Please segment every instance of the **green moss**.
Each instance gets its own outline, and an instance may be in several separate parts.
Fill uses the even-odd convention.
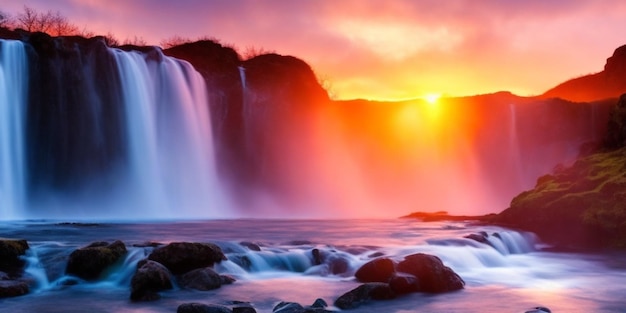
[[[570,231],[578,234],[579,238],[571,240],[593,240],[604,246],[626,248],[626,147],[617,150],[592,154],[580,159],[568,168],[561,167],[552,174],[540,177],[534,189],[522,193],[512,200],[510,208],[504,211],[498,219],[507,223],[538,232],[540,236],[542,232],[548,237],[568,240],[568,234],[558,234],[554,229],[564,230],[554,226],[568,223],[572,225]]]

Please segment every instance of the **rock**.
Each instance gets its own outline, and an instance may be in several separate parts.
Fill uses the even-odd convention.
[[[349,270],[349,262],[345,259],[339,256],[335,255],[332,255],[328,257],[327,261],[329,268],[330,273],[334,275],[337,275],[345,273]]]
[[[382,282],[387,283],[395,271],[395,263],[391,259],[387,258],[378,258],[366,263],[362,266],[356,271],[355,276],[360,282]]]
[[[475,233],[468,235],[467,235],[463,237],[469,239],[485,244],[490,245],[489,241],[487,240],[488,234],[485,232],[478,232],[480,233]]]
[[[370,300],[386,300],[395,298],[395,294],[388,284],[384,283],[375,282],[373,283],[365,283],[339,297],[335,302],[335,306],[343,310],[355,308]]]
[[[16,239],[10,239],[0,238],[0,270],[10,272],[12,272],[22,268],[24,263],[19,257],[25,254],[29,247],[29,246],[26,240]]]
[[[7,280],[0,280],[0,298],[10,297],[14,297],[24,295],[29,292],[29,288],[27,283],[21,281]]]
[[[551,313],[551,311],[549,308],[543,307],[536,307],[529,309],[524,312],[525,313]]]
[[[306,240],[293,240],[291,241],[290,241],[282,243],[282,245],[303,246],[304,245],[310,245],[314,244],[310,241]]]
[[[329,273],[335,275],[346,273],[349,269],[349,261],[339,254],[333,250],[329,251],[325,250],[321,250],[317,248],[311,249],[311,260],[313,265],[327,264]]]
[[[273,308],[272,312],[275,313],[301,313],[305,311],[304,307],[298,303],[290,302],[280,302]]]
[[[222,279],[219,274],[215,272],[212,268],[206,267],[207,268],[196,269],[189,272],[183,275],[179,281],[182,287],[193,289],[205,291],[220,288],[222,283]]]
[[[177,313],[232,313],[233,311],[229,308],[221,305],[213,304],[188,303],[185,303],[180,305],[177,309]]]
[[[156,249],[149,255],[148,259],[158,262],[164,265],[174,274],[182,274],[198,268],[211,267],[215,263],[220,262],[227,259],[218,246],[210,243],[199,243],[175,242]]]
[[[311,250],[311,253],[313,261],[313,265],[319,265],[323,263],[323,259],[319,249],[315,248]]]
[[[319,298],[314,301],[314,303],[309,307],[316,308],[324,308],[328,306],[327,302],[324,300],[320,298]]]
[[[380,252],[375,252],[373,253],[369,255],[368,254],[368,258],[377,258],[385,255],[384,253]]]
[[[391,278],[389,282],[390,288],[397,294],[403,294],[415,292],[419,291],[420,286],[419,281],[416,277],[410,274],[402,273],[394,273]]]
[[[247,271],[250,271],[251,267],[252,267],[252,263],[250,259],[247,255],[242,255],[238,254],[232,255],[232,253],[229,257],[230,260],[238,265]]]
[[[240,245],[247,247],[249,250],[256,251],[261,251],[261,249],[259,245],[251,242],[243,241],[244,242],[240,242]]]
[[[235,278],[229,275],[220,275],[221,285],[226,285],[234,283],[236,280]]]
[[[88,280],[94,280],[98,279],[105,269],[119,260],[127,251],[124,243],[118,240],[110,244],[106,242],[95,242],[86,247],[81,248],[74,251],[70,254],[66,269],[66,273],[72,275]]]
[[[448,267],[444,265],[438,257],[431,255],[420,253],[406,256],[404,260],[399,263],[397,267],[398,271],[414,275],[419,281],[419,291],[423,292],[438,293],[452,291],[462,289],[465,283],[457,274]]]
[[[139,261],[137,270],[131,280],[131,292],[130,299],[134,301],[150,301],[159,299],[160,297],[157,292],[164,290],[172,289],[172,282],[170,273],[165,266],[157,262],[149,260]]]
[[[232,312],[235,313],[256,313],[256,311],[250,304],[246,303],[241,303],[234,306],[233,305]]]

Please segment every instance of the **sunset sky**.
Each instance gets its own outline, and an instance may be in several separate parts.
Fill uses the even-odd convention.
[[[164,39],[177,35],[194,39],[203,36],[214,37],[243,51],[253,47],[299,57],[308,62],[320,77],[330,83],[331,92],[339,99],[359,98],[389,100],[422,97],[432,94],[455,96],[479,94],[507,90],[520,95],[540,94],[564,80],[602,70],[606,59],[618,47],[626,43],[626,0],[585,1],[581,0],[522,1],[512,0],[420,0],[414,1],[342,0],[269,0],[265,1],[243,0],[132,0],[1,0],[0,10],[14,14],[27,5],[39,11],[59,11],[72,22],[100,34],[112,33],[122,41],[127,38],[141,37],[150,44],[157,45]]]

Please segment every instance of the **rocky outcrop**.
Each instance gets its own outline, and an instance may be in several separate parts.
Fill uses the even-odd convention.
[[[626,147],[615,150],[599,152],[579,159],[571,167],[559,167],[552,173],[539,178],[534,189],[521,193],[512,200],[510,207],[496,216],[492,221],[505,226],[519,228],[534,232],[544,241],[563,249],[585,249],[626,248],[626,167],[623,162],[626,158]]]
[[[533,189],[523,192],[515,197],[508,208],[496,216],[492,217],[491,221],[505,226],[524,229],[536,233],[544,241],[553,245],[558,249],[585,249],[626,248],[626,149],[626,95],[622,95],[610,113],[606,134],[601,147],[583,154],[571,166],[558,166],[549,174],[539,177]],[[623,57],[626,47],[621,47],[618,59]],[[623,66],[612,64],[612,66],[623,68]]]
[[[149,255],[148,259],[161,263],[166,267],[174,274],[183,274],[195,269],[209,267],[226,259],[220,248],[216,245],[209,243],[174,242],[162,247],[157,248]]]
[[[123,256],[127,253],[126,247],[124,243],[120,241],[116,241],[110,244],[106,242],[95,242],[85,247],[76,250],[71,253],[69,257],[66,269],[66,273],[70,275],[74,275],[87,280],[93,280],[98,279],[106,268],[114,264]]]
[[[137,270],[131,280],[131,292],[130,299],[134,301],[150,301],[159,299],[160,297],[158,293],[160,291],[171,289],[173,287],[171,274],[163,265],[157,262],[149,260],[143,260],[138,263]]]

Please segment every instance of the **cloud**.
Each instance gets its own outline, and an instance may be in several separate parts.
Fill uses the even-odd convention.
[[[175,35],[192,38],[211,36],[244,50],[250,46],[298,56],[311,64],[318,73],[331,79],[339,96],[351,97],[358,94],[368,98],[386,98],[420,93],[430,88],[449,89],[435,91],[458,95],[472,93],[468,88],[492,91],[507,89],[525,94],[539,93],[568,78],[601,70],[605,59],[626,40],[620,31],[626,28],[626,2],[619,0],[591,1],[580,0],[530,1],[504,0],[428,0],[412,1],[344,0],[340,1],[308,0],[269,0],[265,1],[243,0],[132,0],[15,0],[4,5],[3,10],[16,13],[26,4],[43,11],[59,11],[77,24],[100,33],[113,32],[121,40],[138,36],[153,44]]]

